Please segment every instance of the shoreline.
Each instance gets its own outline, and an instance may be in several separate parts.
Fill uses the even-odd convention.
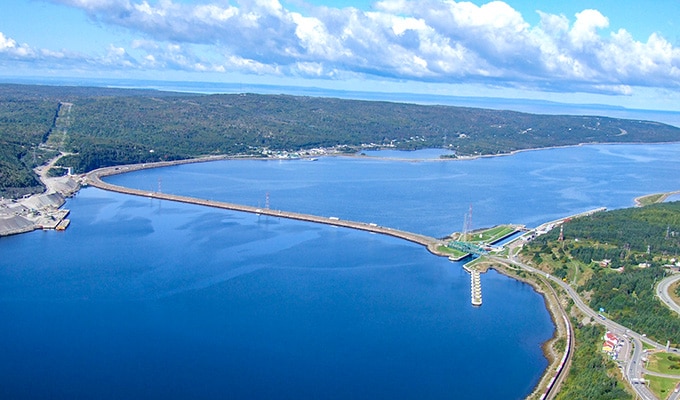
[[[532,287],[544,300],[545,307],[549,314],[555,329],[553,337],[545,341],[541,346],[542,352],[548,363],[542,375],[533,389],[526,399],[540,398],[542,399],[548,387],[557,378],[555,374],[559,371],[562,379],[568,375],[571,356],[565,361],[565,356],[561,356],[554,347],[557,342],[561,339],[568,340],[567,336],[569,329],[564,318],[570,318],[553,289],[553,295],[549,294],[546,286],[550,283],[542,280],[539,275],[531,274],[524,276],[517,275],[516,271],[523,271],[498,260],[486,260],[479,263],[481,267],[479,272],[485,272],[491,268],[502,275],[526,284]],[[563,364],[566,368],[562,371],[558,370]]]
[[[646,205],[656,204],[665,202],[668,197],[675,195],[680,194],[680,190],[676,191],[664,192],[644,195],[636,197],[634,200],[635,207],[643,207]]]
[[[553,299],[541,282],[540,276],[523,277],[512,272],[512,267],[504,264],[504,267],[488,266],[508,277],[530,285],[536,292],[542,296],[555,328],[555,336],[542,344],[542,351],[548,362],[546,369],[528,398],[532,398],[538,396],[552,377],[560,357],[556,355],[553,347],[556,342],[562,338],[566,338],[566,332],[560,317],[555,310],[561,306],[559,298]],[[77,178],[79,185],[70,195],[75,195],[80,188],[89,185],[88,176],[102,170],[107,171],[100,176],[108,176],[141,170],[203,162],[226,160],[244,160],[242,159],[269,161],[280,159],[309,159],[315,156],[287,158],[247,156],[234,156],[221,155],[217,156],[207,156],[188,159],[106,167],[78,176],[69,176],[69,179]],[[448,161],[467,160],[486,157],[506,156],[525,151],[547,150],[551,148],[539,148],[537,149],[525,149],[503,154],[473,156],[466,158],[411,159],[399,159],[343,154],[326,154],[317,156],[330,157],[344,157],[362,159],[387,160],[412,162],[417,161]],[[552,147],[553,148],[577,147],[589,145],[601,145],[601,143],[586,144]],[[35,197],[47,195],[50,190],[50,186],[43,194],[31,196]],[[11,234],[17,234],[31,231],[38,228],[34,228],[23,232],[16,232]],[[650,195],[636,197],[636,202],[640,199]],[[446,255],[430,251],[435,255],[442,256]],[[668,195],[680,192],[668,192]]]
[[[285,151],[281,152],[282,156],[275,156],[242,154],[230,155],[226,154],[214,155],[207,155],[177,160],[146,163],[113,165],[96,169],[101,170],[113,168],[124,170],[118,173],[130,172],[142,169],[159,168],[177,165],[224,160],[260,160],[264,161],[277,160],[304,160],[315,159],[319,157],[337,157],[361,159],[384,160],[403,162],[445,162],[474,160],[482,158],[504,157],[526,152],[603,145],[653,145],[675,143],[680,144],[680,140],[669,142],[592,142],[569,145],[540,147],[514,150],[506,153],[469,155],[457,157],[417,158],[382,157],[362,155],[360,150],[352,154],[336,151],[331,148],[325,148],[305,150],[305,154],[292,157],[287,155],[299,153]],[[33,169],[47,189],[43,193],[32,194],[28,198],[49,194],[54,191],[66,197],[70,197],[76,194],[80,190],[84,178],[96,170],[76,175],[68,175],[64,177],[50,178],[46,175],[52,165],[60,158],[68,153],[62,153],[46,163]],[[70,189],[66,191],[54,189],[52,182],[66,177],[73,178],[78,182],[78,187]],[[639,200],[649,196],[660,195],[668,196],[676,194],[680,194],[680,190],[671,192],[643,195],[634,199],[637,206]],[[426,149],[408,150],[400,150],[395,148],[381,147],[376,150],[390,150],[408,152]],[[20,202],[28,197],[21,199],[3,199],[5,203],[10,202]],[[453,151],[444,148],[435,150]]]
[[[456,157],[442,157],[426,159],[427,158],[411,158],[383,157],[363,155],[357,153],[367,150],[361,150],[354,154],[335,153],[318,155],[325,157],[341,157],[365,159],[385,160],[411,162],[448,162],[474,160],[484,158],[505,157],[527,152],[546,150],[562,149],[591,146],[605,145],[609,146],[634,145],[650,145],[673,144],[680,144],[680,141],[670,141],[667,142],[590,142],[566,145],[558,145],[542,147],[521,149],[513,150],[505,153],[487,154],[467,155]],[[387,147],[375,149],[377,150],[398,151],[408,152],[421,150],[425,149],[409,150],[403,150]],[[443,148],[435,150],[439,150],[454,151],[452,150]],[[298,158],[311,158],[316,156],[306,156]],[[266,159],[277,159],[271,157]],[[227,156],[228,159],[233,156]]]
[[[548,361],[548,365],[532,391],[526,398],[536,398],[551,387],[556,378],[565,376],[561,373],[554,375],[564,363],[553,347],[556,342],[562,338],[567,339],[567,332],[568,328],[563,326],[562,319],[569,316],[564,313],[557,312],[562,307],[557,298],[553,299],[544,286],[547,282],[539,283],[540,276],[521,277],[505,269],[510,268],[507,264],[503,264],[505,268],[498,266],[488,266],[503,275],[529,285],[543,298],[545,306],[549,314],[555,330],[554,336],[543,343],[541,347],[543,354]],[[138,170],[200,162],[205,162],[223,159],[234,159],[233,157],[207,157],[196,159],[167,162],[152,163],[102,168],[88,173],[84,181],[87,184],[97,180],[102,177],[131,172]],[[439,240],[423,246],[433,255],[443,257],[448,257],[448,255],[435,251]],[[271,160],[271,158],[249,158],[241,157],[237,159]],[[330,223],[325,221],[309,221],[317,223]],[[154,193],[148,193],[147,196],[156,197]],[[100,188],[104,190],[112,190],[109,188]],[[241,210],[245,212],[253,212],[246,210]]]

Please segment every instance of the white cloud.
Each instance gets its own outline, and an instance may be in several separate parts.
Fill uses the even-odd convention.
[[[635,40],[624,28],[609,34],[609,19],[596,9],[586,9],[572,16],[556,15],[539,11],[540,22],[532,27],[518,11],[503,1],[492,1],[479,6],[469,2],[448,0],[386,0],[375,2],[373,11],[362,11],[355,8],[306,7],[306,15],[288,10],[277,0],[241,0],[234,4],[221,0],[203,0],[198,4],[166,0],[47,0],[81,9],[98,22],[127,29],[139,39],[129,44],[130,52],[116,55],[115,48],[105,50],[106,57],[91,56],[95,65],[99,62],[130,68],[169,68],[200,71],[220,71],[331,78],[355,74],[367,76],[440,82],[472,82],[563,91],[586,91],[627,94],[636,86],[680,88],[680,49],[656,33],[644,41]],[[31,57],[31,47],[21,46],[3,35],[0,39],[0,54],[10,54],[14,57]]]
[[[3,32],[0,32],[0,54],[5,54],[15,58],[24,59],[35,58],[35,51],[26,44],[18,44],[14,39],[5,36]]]
[[[242,71],[257,74],[279,75],[283,75],[280,67],[262,63],[256,61],[251,59],[247,59],[236,56],[229,56],[224,66],[223,67],[225,71]]]
[[[217,23],[224,23],[233,18],[237,17],[239,13],[238,8],[230,6],[222,7],[212,4],[205,5],[197,5],[193,12],[193,17],[199,20],[210,22],[211,21]]]
[[[135,59],[128,54],[125,48],[109,45],[106,55],[98,60],[101,63],[105,65],[111,65],[124,68],[135,68],[138,64]]]
[[[338,59],[344,56],[348,56],[349,52],[343,48],[342,43],[333,35],[329,33],[325,25],[319,19],[311,17],[305,17],[296,13],[292,13],[291,18],[296,25],[295,34],[299,40],[300,47],[304,48],[304,53],[299,56],[304,58],[317,57],[326,60],[331,60]]]
[[[324,73],[324,69],[322,63],[297,62],[295,66],[299,73],[304,76],[315,77],[323,77]]]
[[[588,9],[576,14],[576,19],[569,33],[570,39],[575,50],[583,50],[591,46],[597,46],[601,41],[600,36],[596,30],[609,27],[609,20],[596,10]]]
[[[0,33],[0,51],[8,51],[12,49],[16,48],[16,41],[10,38],[5,37],[5,36],[1,31]]]

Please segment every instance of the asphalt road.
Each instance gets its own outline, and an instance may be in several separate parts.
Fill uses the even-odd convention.
[[[646,385],[638,383],[632,383],[642,378],[645,372],[642,359],[645,354],[643,350],[642,341],[659,350],[665,350],[665,345],[660,344],[651,340],[644,335],[633,331],[613,321],[603,318],[586,304],[571,286],[561,280],[548,274],[547,278],[556,283],[571,297],[575,304],[581,311],[585,315],[590,317],[596,322],[604,326],[610,331],[620,337],[626,337],[632,345],[633,351],[631,356],[622,361],[623,374],[640,398],[646,400],[655,400],[657,398],[649,389]],[[507,259],[495,257],[499,261],[508,261],[530,272],[544,276],[545,272],[536,269],[521,262],[513,255]],[[679,397],[677,393],[673,393],[670,398],[675,400]],[[679,352],[679,349],[671,349],[671,351]]]
[[[667,305],[670,309],[680,314],[680,305],[679,305],[673,301],[669,294],[669,289],[672,284],[680,280],[680,274],[676,274],[668,277],[662,280],[657,286],[657,295],[661,301]],[[676,388],[676,390],[667,398],[670,400],[680,400],[680,382]]]
[[[680,274],[674,274],[662,280],[657,286],[657,295],[660,299],[663,302],[672,310],[680,314],[680,305],[674,302],[669,294],[669,289],[672,284],[680,280]]]

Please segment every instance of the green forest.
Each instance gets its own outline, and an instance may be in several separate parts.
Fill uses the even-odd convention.
[[[42,188],[38,179],[31,169],[35,166],[38,160],[36,152],[39,144],[46,141],[55,116],[56,103],[39,97],[25,96],[8,96],[0,100],[0,194],[20,196]]]
[[[547,234],[538,237],[523,250],[523,255],[548,271],[569,281],[577,279],[576,285],[581,295],[589,299],[589,306],[596,310],[603,308],[610,318],[638,332],[645,333],[662,344],[669,340],[675,345],[680,344],[680,317],[662,304],[656,297],[655,285],[669,273],[664,266],[680,257],[680,201],[652,205],[641,208],[631,208],[597,213],[592,216],[574,219],[563,224],[564,241],[558,241],[559,230],[555,229]],[[610,263],[602,263],[606,258]]]
[[[390,147],[400,149],[443,148],[455,151],[456,156],[467,156],[500,154],[522,149],[590,143],[625,142],[668,142],[680,140],[680,129],[659,123],[587,116],[536,115],[516,112],[457,107],[280,95],[232,94],[210,95],[175,93],[150,90],[18,85],[0,84],[0,194],[9,195],[38,190],[40,184],[31,169],[58,150],[73,153],[59,162],[79,174],[104,166],[189,158],[206,155],[262,155],[264,151],[295,151],[317,147],[338,148],[353,152],[366,148]],[[60,104],[71,104],[67,126],[60,126],[58,117]],[[49,140],[57,131],[62,140]]]
[[[632,397],[618,381],[607,374],[607,370],[613,368],[613,364],[603,358],[600,350],[604,332],[603,328],[597,325],[579,326],[575,333],[576,348],[573,357],[571,371],[555,399],[607,399],[616,400],[631,399]]]

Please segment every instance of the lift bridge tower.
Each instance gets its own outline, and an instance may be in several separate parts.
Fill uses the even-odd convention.
[[[461,241],[465,241],[464,242],[468,241],[468,236],[472,230],[472,204],[470,204],[468,213],[464,215],[464,219],[463,230],[461,238]]]
[[[463,231],[461,235],[460,240],[453,240],[449,242],[447,246],[454,249],[467,253],[479,255],[483,255],[489,253],[485,249],[475,244],[470,242],[469,236],[472,231],[472,205],[470,205],[468,213],[464,215],[464,220]]]

